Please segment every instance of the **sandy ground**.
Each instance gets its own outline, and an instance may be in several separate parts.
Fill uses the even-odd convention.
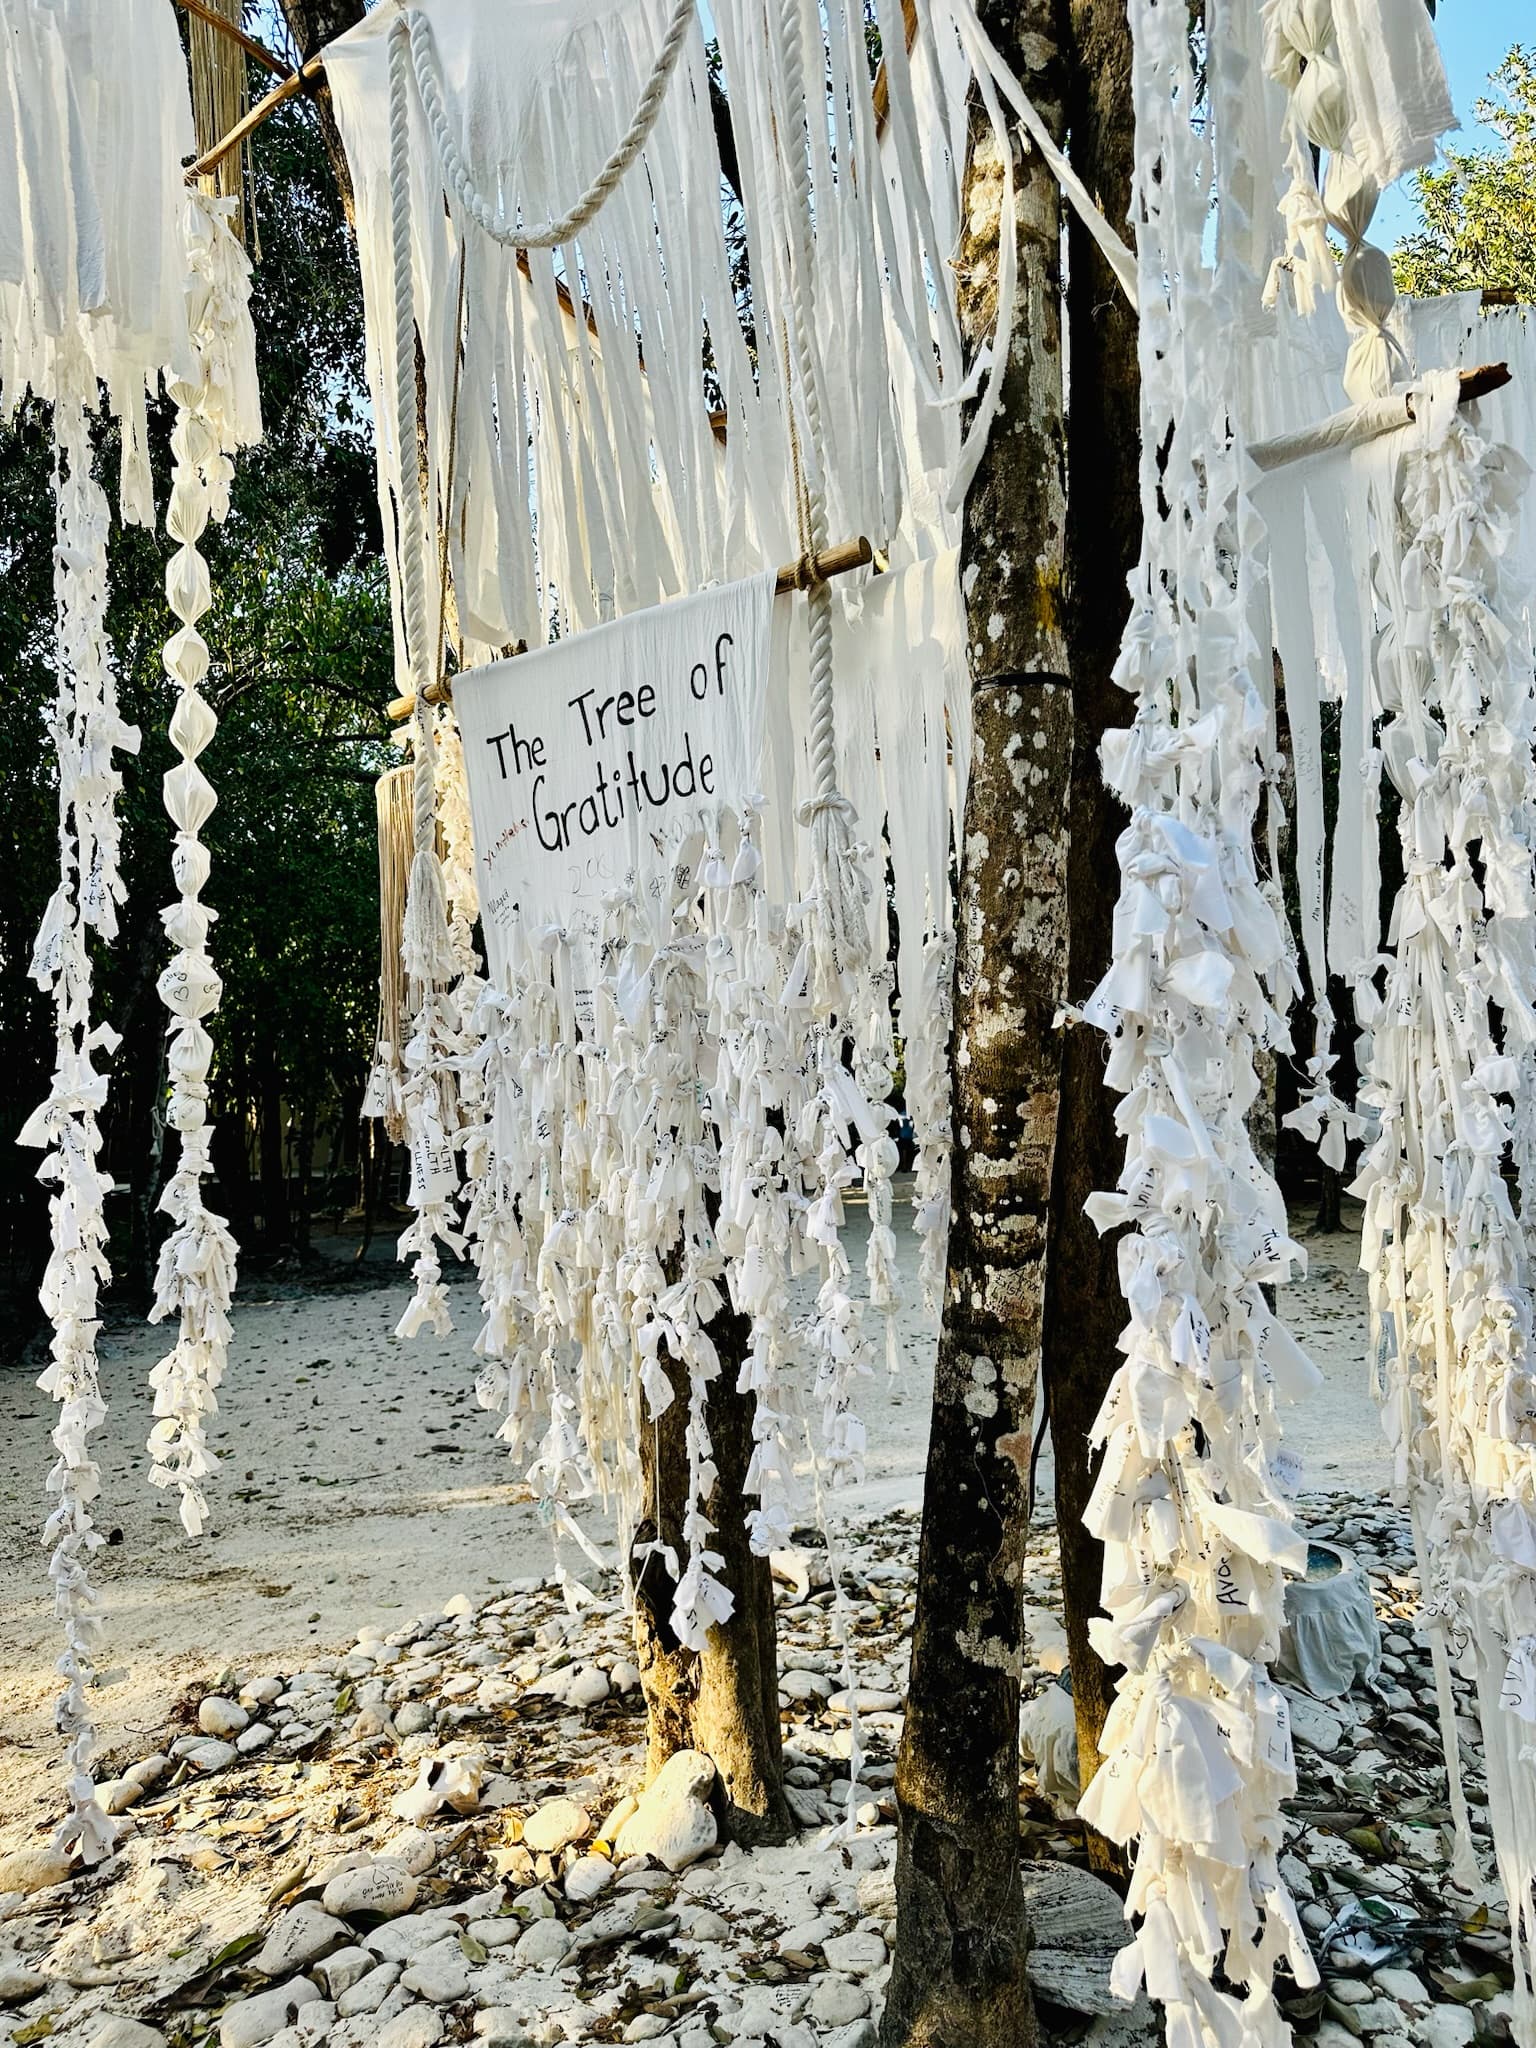
[[[164,1330],[132,1322],[110,1324],[102,1348],[110,1418],[96,1440],[104,1477],[97,1521],[112,1537],[100,1569],[110,1616],[98,1692],[98,1723],[109,1747],[157,1726],[186,1684],[236,1658],[247,1675],[285,1652],[349,1643],[366,1623],[388,1629],[462,1591],[478,1598],[513,1576],[549,1569],[549,1541],[473,1394],[476,1297],[467,1279],[455,1291],[455,1334],[400,1344],[391,1335],[404,1299],[402,1276],[386,1264],[338,1272],[337,1285],[300,1291],[257,1282],[237,1299],[234,1337],[215,1442],[225,1464],[213,1490],[215,1525],[197,1544],[183,1538],[172,1501],[146,1484],[147,1373],[165,1347]],[[12,1822],[56,1808],[60,1773],[51,1717],[57,1635],[40,1532],[52,1405],[33,1385],[35,1372],[17,1368],[3,1375],[8,1436],[0,1470],[0,1808]],[[1293,1429],[1312,1487],[1370,1495],[1382,1487],[1379,1425],[1366,1388],[1364,1291],[1348,1233],[1309,1241],[1310,1275],[1287,1296],[1288,1314],[1327,1379]],[[915,1307],[900,1324],[901,1371],[891,1380],[882,1369],[868,1386],[869,1474],[855,1505],[868,1513],[919,1500],[935,1333]],[[909,1299],[916,1303],[915,1243],[900,1230]],[[608,1530],[600,1512],[582,1508],[577,1515],[601,1543]]]

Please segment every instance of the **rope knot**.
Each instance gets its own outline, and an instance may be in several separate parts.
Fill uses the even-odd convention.
[[[845,819],[850,829],[856,821],[855,807],[850,799],[835,790],[805,798],[797,808],[797,820],[801,825],[812,826],[823,816],[835,815]]]

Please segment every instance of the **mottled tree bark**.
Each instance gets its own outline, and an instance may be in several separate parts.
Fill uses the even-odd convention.
[[[881,2035],[885,2048],[1024,2048],[1036,2039],[1026,1968],[1029,1932],[1019,1879],[1018,1737],[1029,1456],[1037,1385],[1048,1207],[1057,1118],[1059,1044],[1052,1020],[1066,990],[1066,839],[1063,799],[1071,761],[1071,705],[1060,616],[1064,505],[1058,193],[1034,153],[1018,161],[1020,309],[1007,365],[1002,409],[967,503],[963,537],[975,727],[957,907],[953,1216],[927,1466],[908,1707],[898,1766],[897,1940]],[[960,271],[962,318],[972,339],[989,332],[995,304],[1001,167],[984,126],[974,125]],[[1048,118],[1060,103],[1050,0],[993,1],[986,24]]]
[[[1091,238],[1074,217],[1068,238],[1069,464],[1066,594],[1075,732],[1069,794],[1070,994],[1085,1000],[1109,966],[1118,870],[1114,844],[1127,821],[1123,807],[1103,785],[1098,749],[1105,729],[1129,723],[1133,703],[1111,678],[1129,603],[1126,580],[1139,555],[1139,393],[1135,316]],[[1055,1462],[1056,1508],[1082,1781],[1086,1786],[1100,1762],[1098,1744],[1115,1681],[1088,1641],[1087,1620],[1101,1608],[1102,1548],[1080,1521],[1096,1472],[1087,1437],[1119,1361],[1116,1342],[1127,1318],[1117,1272],[1117,1234],[1101,1239],[1083,1211],[1090,1193],[1116,1184],[1124,1149],[1114,1124],[1115,1099],[1103,1082],[1103,1041],[1085,1025],[1064,1033],[1059,1136],[1053,1179],[1043,1359]],[[1130,198],[1134,133],[1130,88],[1131,44],[1124,0],[1070,0],[1066,79],[1071,160],[1110,223],[1120,231]],[[1108,1874],[1121,1868],[1118,1851],[1094,1835],[1089,1858]]]
[[[707,1420],[718,1477],[705,1509],[735,1606],[726,1623],[711,1630],[706,1650],[696,1654],[679,1643],[670,1624],[676,1582],[657,1554],[634,1560],[636,1644],[648,1714],[648,1780],[678,1749],[698,1749],[711,1757],[719,1773],[723,1824],[730,1837],[746,1845],[787,1839],[795,1826],[784,1795],[773,1594],[768,1559],[753,1554],[747,1535],[744,1483],[751,1455],[755,1396],[737,1391],[736,1379],[748,1336],[747,1320],[725,1309],[709,1328],[721,1358],[721,1372],[710,1388]],[[651,1507],[634,1538],[636,1552],[659,1536],[683,1563],[682,1523],[687,1499],[687,1374],[675,1364],[665,1365],[675,1398],[658,1419],[643,1426],[640,1443],[643,1497]]]

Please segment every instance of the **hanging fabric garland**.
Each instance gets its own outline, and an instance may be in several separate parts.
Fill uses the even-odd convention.
[[[1311,486],[1344,500],[1354,560],[1369,563],[1370,660],[1351,672],[1345,731],[1358,734],[1373,783],[1385,773],[1397,795],[1403,881],[1380,949],[1363,954],[1355,980],[1355,1010],[1365,1036],[1361,1107],[1371,1132],[1353,1189],[1366,1203],[1360,1262],[1369,1277],[1374,1389],[1381,1401],[1395,1490],[1409,1505],[1431,1650],[1454,1833],[1453,1879],[1475,1898],[1483,1891],[1463,1778],[1452,1664],[1476,1681],[1495,1857],[1510,1909],[1517,2041],[1536,2043],[1536,1788],[1529,1731],[1536,1715],[1536,1463],[1529,1422],[1533,1334],[1529,1250],[1505,1171],[1513,1165],[1523,1218],[1529,1198],[1523,1081],[1536,1039],[1536,890],[1530,793],[1536,690],[1528,641],[1515,630],[1509,564],[1523,469],[1461,414],[1456,373],[1445,370],[1414,380],[1411,427],[1357,449]],[[1348,244],[1338,297],[1351,340],[1344,384],[1355,399],[1385,388],[1397,344],[1373,345],[1369,328],[1392,317],[1390,269],[1363,237],[1380,188],[1407,164],[1424,161],[1452,117],[1424,15],[1392,6],[1375,22],[1351,0],[1332,11],[1271,10],[1267,66],[1289,91],[1292,123],[1329,152],[1320,205]],[[1417,125],[1380,123],[1385,48],[1429,43],[1413,68],[1428,86],[1409,98]],[[1375,803],[1364,814],[1362,871],[1378,873]],[[1328,81],[1320,118],[1306,89],[1312,71]]]
[[[1286,1703],[1267,1668],[1279,1642],[1285,1571],[1303,1571],[1307,1547],[1287,1504],[1294,1477],[1279,1449],[1278,1404],[1306,1392],[1318,1377],[1269,1308],[1264,1291],[1301,1263],[1276,1186],[1255,1155],[1244,1118],[1258,1091],[1254,1052],[1288,1044],[1280,1014],[1294,981],[1278,888],[1255,875],[1254,832],[1267,728],[1268,625],[1261,530],[1242,482],[1242,453],[1223,381],[1233,356],[1222,340],[1235,311],[1205,256],[1211,139],[1197,127],[1187,10],[1166,0],[1134,0],[1135,196],[1141,319],[1143,553],[1116,678],[1137,696],[1133,725],[1105,741],[1104,773],[1132,814],[1122,838],[1113,966],[1083,1010],[1112,1040],[1106,1080],[1121,1093],[1127,1159],[1116,1194],[1095,1196],[1089,1209],[1100,1229],[1128,1223],[1118,1260],[1130,1314],[1120,1366],[1094,1429],[1105,1456],[1084,1520],[1105,1543],[1104,1618],[1089,1625],[1100,1656],[1125,1668],[1101,1741],[1105,1760],[1080,1803],[1081,1816],[1115,1842],[1137,1842],[1127,1908],[1141,1923],[1111,1978],[1123,1997],[1144,1985],[1164,2007],[1169,2048],[1205,2048],[1214,2041],[1280,2048],[1289,2032],[1273,1996],[1278,1965],[1309,1986],[1318,1976],[1279,1866],[1281,1801],[1296,1786]]]
[[[151,1321],[178,1316],[176,1346],[150,1373],[157,1421],[149,1439],[152,1483],[180,1489],[180,1517],[189,1537],[201,1534],[209,1512],[202,1482],[218,1467],[205,1435],[225,1366],[236,1259],[236,1244],[224,1221],[206,1208],[202,1185],[210,1169],[207,1079],[213,1046],[204,1020],[217,1008],[222,988],[207,947],[213,915],[199,900],[211,863],[198,835],[217,799],[197,760],[216,732],[217,718],[201,692],[210,656],[197,624],[212,602],[208,574],[197,545],[209,519],[222,523],[228,513],[233,451],[261,437],[249,302],[251,265],[227,224],[234,203],[192,193],[186,207],[190,333],[201,377],[170,385],[178,413],[171,440],[174,468],[166,531],[178,545],[166,571],[167,600],[181,624],[164,649],[165,666],[179,693],[169,732],[183,762],[164,778],[164,802],[178,829],[171,864],[180,897],[161,916],[176,954],[157,984],[171,1018],[169,1123],[180,1135],[180,1158],[158,1204],[174,1224],[160,1251]]]
[[[1481,1890],[1460,1776],[1450,1659],[1458,1651],[1477,1677],[1496,1854],[1511,1910],[1519,2029],[1531,2039],[1536,1931],[1536,1798],[1526,1730],[1536,1719],[1532,1650],[1536,1637],[1536,1455],[1527,1418],[1535,1375],[1529,1274],[1522,1235],[1503,1170],[1510,1153],[1517,1053],[1536,1044],[1536,885],[1526,796],[1536,720],[1531,671],[1501,611],[1500,573],[1518,484],[1503,459],[1457,412],[1456,373],[1439,372],[1416,391],[1419,425],[1378,450],[1379,600],[1389,627],[1381,648],[1381,688],[1390,712],[1381,743],[1398,794],[1405,878],[1394,911],[1384,999],[1373,1019],[1362,1100],[1378,1117],[1354,1190],[1366,1201],[1361,1256],[1381,1345],[1383,1411],[1398,1489],[1409,1499],[1436,1672],[1457,1836],[1457,1882]]]
[[[442,628],[430,639],[425,530],[420,482],[407,466],[402,468],[397,501],[404,628],[414,698],[413,841],[401,944],[410,1026],[403,1054],[402,1106],[411,1165],[410,1200],[417,1217],[400,1238],[400,1255],[415,1254],[415,1291],[396,1332],[410,1337],[429,1323],[440,1336],[453,1328],[436,1247],[441,1243],[457,1256],[465,1248],[450,1208],[457,1189],[453,1063],[461,1049],[446,991],[462,972],[452,941],[437,843],[436,726],[427,690],[439,673]],[[411,189],[409,164],[410,16],[401,14],[390,38],[390,159],[394,308],[394,420],[398,450],[417,448],[416,325],[411,243]]]
[[[111,1182],[100,1166],[98,1115],[106,1099],[107,1078],[92,1056],[112,1054],[119,1040],[108,1025],[93,1025],[89,934],[111,940],[122,895],[115,799],[122,782],[113,754],[137,752],[140,734],[121,720],[106,633],[108,505],[93,472],[88,422],[98,403],[95,373],[83,348],[67,339],[59,347],[54,400],[58,689],[51,722],[59,767],[60,884],[46,911],[33,954],[30,976],[54,998],[56,1061],[52,1092],[20,1132],[21,1143],[47,1148],[38,1177],[56,1190],[49,1198],[53,1245],[40,1295],[55,1328],[50,1364],[39,1383],[61,1406],[52,1441],[59,1456],[47,1482],[54,1504],[43,1537],[54,1546],[49,1568],[66,1642],[58,1667],[65,1684],[54,1717],[68,1744],[70,1811],[55,1846],[92,1864],[110,1852],[117,1831],[97,1803],[90,1765],[96,1744],[87,1699],[100,1629],[99,1596],[91,1579],[91,1557],[104,1541],[90,1514],[101,1480],[88,1440],[105,1418],[96,1354],[99,1290],[108,1275],[105,1200]]]

